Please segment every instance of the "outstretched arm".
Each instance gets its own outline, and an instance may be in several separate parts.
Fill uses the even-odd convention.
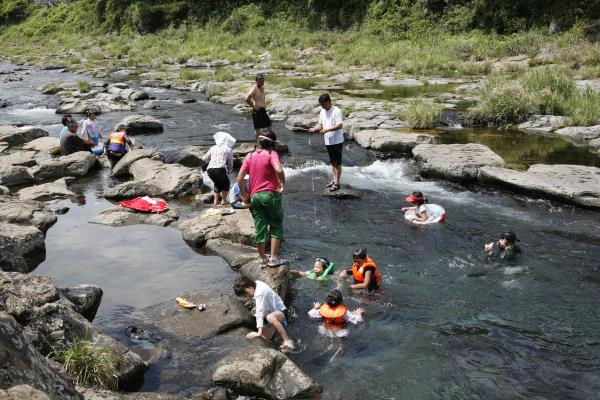
[[[368,288],[368,287],[373,276],[373,274],[371,270],[366,270],[365,273],[365,277],[364,282],[356,284],[350,285],[351,290],[352,289],[363,289]]]

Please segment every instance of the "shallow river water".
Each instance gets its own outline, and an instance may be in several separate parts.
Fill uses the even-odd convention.
[[[411,160],[379,160],[353,143],[345,144],[343,182],[368,191],[361,201],[332,201],[320,195],[329,175],[322,139],[288,132],[281,123],[274,124],[275,130],[292,151],[284,160],[288,182],[285,197],[285,241],[281,250],[295,268],[309,268],[316,256],[327,256],[340,267],[350,265],[354,248],[365,246],[382,270],[384,291],[371,297],[344,291],[347,306],[366,308],[366,324],[352,328],[348,339],[331,339],[318,335],[317,325],[305,315],[314,301],[321,301],[334,284],[292,279],[289,299],[292,311],[289,332],[299,343],[299,350],[289,356],[324,387],[324,399],[593,399],[600,392],[600,213],[501,191],[417,179]],[[103,287],[105,295],[95,324],[123,342],[132,345],[123,333],[131,314],[141,308],[171,299],[186,290],[207,288],[229,291],[235,275],[221,258],[204,256],[187,247],[176,229],[147,226],[112,228],[86,222],[111,204],[101,197],[102,188],[112,182],[104,171],[78,182],[72,186],[79,195],[75,200],[63,201],[71,208],[47,234],[47,259],[34,272],[51,276],[59,286],[90,282]],[[223,129],[246,141],[252,137],[251,122],[222,105],[211,104],[202,95],[165,90],[147,89],[161,101],[162,110],[149,112],[165,122],[165,134],[138,137],[146,147],[168,150],[191,144],[210,144],[212,133]],[[222,336],[204,340],[166,340],[162,347],[174,349],[147,373],[142,389],[188,394],[210,386],[211,363],[247,340],[239,337]],[[55,136],[58,132],[55,97],[39,95],[36,88],[44,83],[82,79],[74,75],[33,71],[20,82],[0,83],[1,97],[14,105],[0,110],[0,123],[41,123]],[[434,202],[447,208],[447,221],[445,225],[421,227],[407,224],[399,211],[407,194],[420,189]],[[516,231],[524,252],[514,263],[488,263],[480,250],[506,228]],[[532,146],[525,162],[578,162],[597,165],[598,159],[573,156],[581,150],[565,142],[559,148],[564,156],[549,157]],[[112,113],[98,117],[105,132],[127,113]],[[200,212],[201,208],[183,200],[172,203],[183,210],[182,219]],[[194,96],[198,103],[181,105],[175,99]]]

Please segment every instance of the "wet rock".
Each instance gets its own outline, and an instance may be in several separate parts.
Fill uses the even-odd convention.
[[[92,168],[96,163],[96,158],[92,153],[82,151],[65,156],[44,160],[43,160],[36,166],[31,168],[31,173],[36,181],[40,181],[60,178],[68,176],[78,177],[85,176]]]
[[[537,164],[532,166],[526,171],[516,171],[504,168],[482,167],[479,172],[479,181],[483,183],[498,186],[504,186],[514,190],[523,191],[529,194],[533,192],[546,197],[555,198],[570,203],[588,207],[600,208],[600,168],[576,165],[551,165]]]
[[[107,198],[128,198],[147,195],[152,196],[157,196],[180,197],[200,192],[202,185],[202,175],[195,169],[189,168],[176,164],[165,164],[159,161],[146,158],[142,158],[131,164],[129,168],[130,174],[134,177],[134,181],[125,182],[105,191],[104,196]]]
[[[276,267],[265,267],[264,269],[259,260],[255,260],[242,266],[238,271],[241,275],[256,280],[260,280],[264,282],[280,295],[281,298],[285,298],[287,292],[288,282],[288,274],[289,270],[287,266],[283,265]]]
[[[86,388],[78,388],[79,392],[83,395],[85,400],[185,400],[186,398],[177,395],[165,393],[144,392],[128,393],[123,393],[105,390]]]
[[[144,109],[151,110],[155,110],[160,109],[160,102],[156,100],[148,100],[143,106]]]
[[[50,400],[46,394],[41,391],[37,390],[32,387],[28,385],[19,385],[11,388],[7,390],[0,390],[0,399],[5,400]]]
[[[344,123],[345,137],[348,139],[353,139],[356,133],[365,130],[375,130],[381,128],[383,129],[407,127],[407,124],[402,121],[398,120],[394,113],[387,111],[355,111],[348,116]]]
[[[132,115],[124,118],[119,122],[115,128],[117,130],[123,128],[127,129],[127,133],[131,135],[140,134],[162,133],[164,129],[161,121],[155,118],[149,116],[143,115]]]
[[[197,101],[196,99],[190,98],[180,98],[182,99],[177,99],[177,103],[184,104],[189,104],[196,103]]]
[[[22,189],[17,192],[18,199],[28,200],[48,201],[63,198],[74,197],[76,194],[68,189],[66,180],[64,177],[53,182],[36,185]]]
[[[117,227],[141,224],[145,224],[163,226],[167,226],[176,221],[180,215],[178,211],[170,209],[160,213],[146,213],[119,206],[116,206],[103,211],[92,219],[90,223],[100,224]]]
[[[150,98],[149,94],[147,92],[138,90],[134,90],[133,92],[128,98],[133,101],[139,101],[146,100]]]
[[[405,153],[410,153],[415,146],[425,143],[428,144],[433,143],[434,135],[415,133],[401,133],[395,131],[380,129],[374,130],[365,130],[354,133],[354,139],[361,147],[378,151]]]
[[[9,145],[5,142],[0,142],[0,154],[4,152],[7,148],[8,150]]]
[[[100,115],[100,114],[118,111],[131,111],[134,106],[122,100],[115,101],[107,97],[106,100],[93,99],[78,99],[74,100],[70,98],[64,103],[60,104],[56,111],[57,114],[84,114],[88,110]]]
[[[22,144],[41,137],[48,136],[48,132],[38,127],[28,126],[21,127],[9,126],[0,126],[0,142],[5,142],[12,146],[15,145]]]
[[[228,387],[240,394],[278,400],[308,398],[318,395],[323,389],[294,363],[280,352],[272,349],[252,346],[248,346],[220,360],[212,377],[215,383]]]
[[[66,288],[60,288],[58,289],[61,295],[65,297],[74,304],[78,313],[79,313],[89,321],[92,322],[100,305],[103,294],[103,290],[99,286],[84,284]]]
[[[284,118],[291,115],[300,114],[316,113],[319,107],[318,106],[317,98],[313,99],[300,99],[280,98],[274,100],[267,108],[268,112],[273,115],[275,120]]]
[[[314,114],[302,114],[289,116],[286,121],[286,128],[293,131],[307,131],[316,125],[319,119],[319,115],[312,113]]]
[[[552,132],[557,130],[561,128],[566,125],[568,118],[563,116],[545,115],[534,115],[529,118],[529,120],[519,125],[518,128],[523,131],[530,132]]]
[[[566,139],[579,143],[584,143],[600,137],[600,124],[595,126],[583,127],[571,127],[559,129],[555,132],[560,136]]]
[[[50,212],[43,203],[36,201],[25,201],[10,197],[11,198],[0,198],[0,222],[34,226],[44,233],[57,221],[57,217]]]
[[[30,172],[29,172],[28,168],[21,166],[16,166],[0,164],[0,185],[9,186],[7,187],[23,184],[32,182],[34,179]]]
[[[327,189],[323,191],[322,195],[333,199],[340,200],[355,199],[359,199],[363,197],[363,193],[359,190],[350,188],[340,188],[339,190],[332,192]]]
[[[162,154],[154,150],[146,149],[136,149],[130,151],[117,162],[114,166],[112,170],[112,176],[122,176],[130,174],[129,167],[135,162],[141,159],[146,158],[159,161],[164,161],[164,158]]]
[[[436,177],[456,181],[473,181],[477,179],[478,171],[481,167],[487,166],[496,167],[503,167],[505,163],[504,160],[485,145],[469,143],[470,144],[451,144],[445,145],[421,144],[415,147],[412,152],[417,162],[419,172],[422,176],[429,177]]]
[[[254,320],[242,302],[224,293],[208,291],[185,293],[181,297],[195,304],[205,304],[206,308],[203,312],[196,309],[186,309],[177,305],[174,299],[139,311],[143,320],[157,326],[162,330],[177,336],[184,336],[207,337],[225,333],[230,330],[242,327],[252,327]]]
[[[191,146],[187,146],[181,149],[172,152],[166,155],[165,160],[166,163],[176,163],[188,167],[199,167],[205,164],[202,158],[205,154],[209,147],[203,146],[193,145]]]
[[[4,271],[10,271],[29,272],[33,270],[45,259],[46,253],[44,237],[43,233],[35,227],[4,223],[0,223],[0,269]]]
[[[10,195],[10,189],[8,187],[0,185],[0,196]]]
[[[6,388],[17,385],[28,385],[47,394],[53,399],[78,400],[83,398],[75,389],[71,381],[62,373],[56,369],[40,354],[31,341],[23,332],[22,328],[11,315],[0,311],[0,386]],[[16,397],[13,399],[18,399],[17,394],[29,393],[29,397],[20,397],[27,400],[42,399],[38,393],[30,391],[22,387],[18,389],[13,388],[7,391]]]
[[[253,246],[254,224],[251,213],[247,210],[236,210],[235,214],[227,215],[223,215],[199,216],[183,222],[180,226],[183,233],[183,239],[189,244],[201,247],[205,245],[207,240],[214,239],[224,239],[249,246]]]
[[[214,201],[214,197],[213,192],[207,192],[209,193],[204,193],[196,195],[195,198],[196,202],[204,204],[213,204]]]
[[[0,156],[0,165],[19,166],[23,166],[28,167],[32,166],[36,164],[35,158],[36,152],[30,151],[16,151],[4,156]]]
[[[216,254],[223,258],[233,269],[237,269],[250,262],[258,260],[258,254],[255,247],[249,246],[223,239],[210,239],[206,241],[205,248],[211,253]]]
[[[31,150],[37,152],[46,154],[50,155],[50,150],[56,147],[60,147],[60,142],[59,138],[51,137],[43,137],[36,139],[27,143],[22,148],[26,150]]]

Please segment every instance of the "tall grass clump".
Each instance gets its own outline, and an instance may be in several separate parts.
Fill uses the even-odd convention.
[[[76,385],[105,389],[116,390],[118,382],[116,372],[118,366],[114,358],[107,350],[93,346],[93,344],[86,340],[75,339],[70,346],[66,347],[54,356],[54,360],[60,363],[64,366],[65,371],[74,381]]]
[[[84,80],[79,80],[77,83],[77,87],[80,93],[86,93],[90,91],[92,87],[92,85],[88,82]]]
[[[600,93],[595,91],[588,86],[584,90],[576,92],[574,96],[572,96],[568,103],[568,115],[570,116],[568,124],[572,126],[591,126],[600,124]]]
[[[524,88],[520,81],[516,80],[511,80],[501,77],[496,76],[487,80],[481,92],[480,103],[472,110],[470,116],[474,124],[479,125],[486,125],[490,123],[500,125],[523,122],[532,113],[536,111],[536,106],[534,97]]]
[[[533,70],[523,76],[521,80],[524,88],[534,97],[540,112],[543,114],[560,115],[566,115],[568,112],[568,101],[576,92],[576,85],[566,70],[561,68],[551,67],[542,67]]]
[[[219,68],[216,72],[215,76],[215,80],[219,82],[224,82],[233,81],[234,79],[233,73],[230,69],[226,68]]]
[[[200,71],[192,69],[186,69],[179,70],[179,78],[184,81],[206,81],[211,80],[213,76],[210,72],[204,71]]]
[[[408,123],[412,128],[419,129],[428,129],[436,127],[440,121],[443,109],[442,105],[435,103],[432,99],[422,98],[413,98],[408,101],[408,107],[404,112],[400,113],[400,117]]]

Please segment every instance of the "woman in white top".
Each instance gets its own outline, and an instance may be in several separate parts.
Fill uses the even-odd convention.
[[[99,143],[101,138],[99,125],[98,124],[95,113],[91,111],[86,111],[86,118],[83,123],[82,130],[80,135],[82,139],[91,141],[95,146]]]
[[[445,210],[443,207],[436,204],[428,204],[427,198],[420,192],[414,192],[404,200],[408,202],[414,204],[414,206],[401,208],[405,214],[405,218],[410,221],[417,224],[445,223]]]

